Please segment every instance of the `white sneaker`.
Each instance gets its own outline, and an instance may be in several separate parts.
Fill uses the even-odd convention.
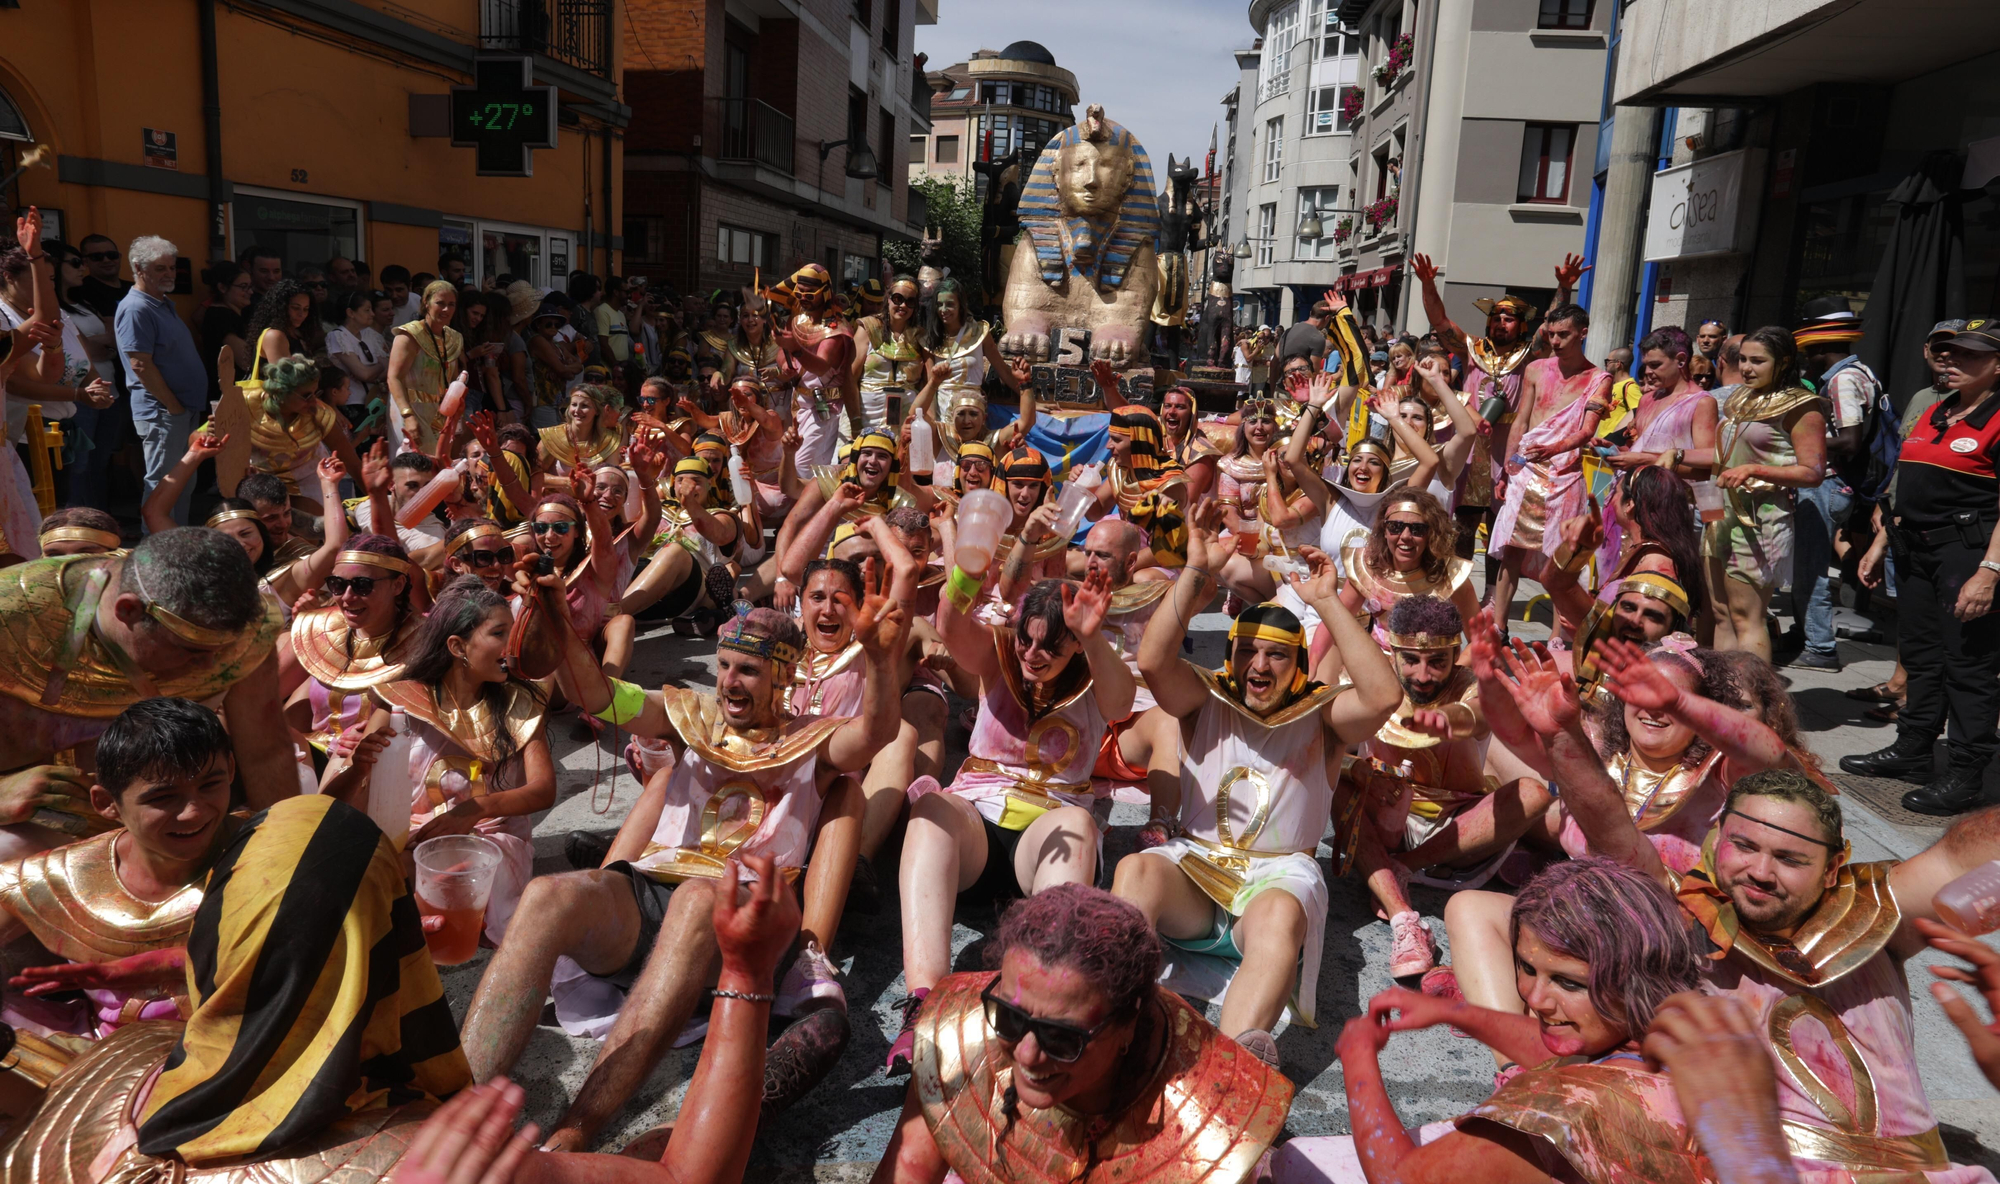
[[[1415,911],[1406,911],[1391,917],[1392,940],[1390,962],[1391,978],[1403,978],[1421,975],[1435,967],[1436,948],[1428,926]]]
[[[795,960],[779,986],[773,1008],[774,1013],[789,1016],[801,1015],[819,1000],[830,1000],[845,1014],[848,1009],[844,990],[838,980],[838,971],[814,941],[808,941]]]

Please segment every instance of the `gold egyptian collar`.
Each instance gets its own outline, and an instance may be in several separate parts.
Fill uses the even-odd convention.
[[[1741,927],[1733,904],[1713,886],[1714,851],[1720,827],[1711,830],[1704,844],[1702,864],[1684,876],[1670,873],[1670,885],[1687,908],[1687,898],[1700,885],[1699,895],[1713,902],[1714,919],[1710,930],[1718,928],[1731,940],[1727,951],[1740,955],[1768,975],[1808,992],[1820,991],[1854,971],[1883,951],[1899,930],[1902,916],[1888,879],[1898,860],[1843,865],[1834,887],[1826,893],[1810,918],[1800,927],[1791,944],[1805,964],[1795,972],[1755,934]]]
[[[1467,348],[1473,362],[1488,376],[1497,379],[1504,377],[1526,362],[1532,350],[1532,341],[1516,345],[1504,353],[1488,339],[1467,336]]]
[[[26,925],[43,947],[70,961],[100,962],[183,944],[203,895],[200,879],[156,903],[136,898],[117,876],[114,846],[124,831],[120,829],[0,865],[0,905]]]
[[[707,761],[734,772],[751,772],[789,765],[810,753],[846,721],[844,717],[788,717],[777,727],[749,730],[738,729],[729,724],[715,696],[670,686],[661,688],[664,709],[672,726],[689,749]]]
[[[1177,1184],[1247,1179],[1281,1129],[1290,1108],[1293,1086],[1282,1074],[1236,1048],[1179,997],[1161,988],[1153,993],[1165,1026],[1162,1051],[1129,1105],[1115,1116],[1091,1117],[1063,1106],[1035,1109],[1013,1099],[1012,1066],[984,1018],[980,994],[993,977],[988,973],[950,975],[935,988],[921,1015],[912,1083],[924,1118],[945,1161],[969,1184],[1004,1184],[1021,1178],[1016,1165],[1033,1164],[1038,1177],[1102,1184],[1113,1181]]]
[[[1030,559],[1036,561],[1044,560],[1067,550],[1070,539],[1053,532],[1040,542],[1030,546]],[[1010,555],[1019,540],[1015,533],[1003,533],[996,548],[996,556]]]
[[[404,651],[421,623],[419,618],[406,619],[388,638],[368,638],[355,631],[338,608],[330,606],[299,613],[292,621],[291,638],[295,657],[308,675],[330,689],[356,692],[404,677]]]
[[[1376,738],[1379,742],[1399,749],[1420,750],[1439,746],[1449,739],[1416,731],[1407,725],[1419,708],[1413,701],[1406,690],[1400,705],[1378,731]],[[1469,703],[1477,699],[1479,691],[1477,680],[1469,667],[1456,665],[1437,698],[1421,707],[1426,710],[1436,710],[1453,703]]]
[[[1113,620],[1149,609],[1170,592],[1175,582],[1171,580],[1131,581],[1112,591],[1106,620]]]
[[[1225,704],[1243,718],[1267,729],[1272,729],[1292,723],[1313,713],[1353,685],[1344,679],[1339,685],[1309,684],[1309,689],[1270,715],[1260,716],[1252,712],[1223,682],[1228,670],[1213,670],[1200,667],[1187,663],[1203,681],[1214,698]]]
[[[1398,597],[1429,594],[1447,598],[1470,579],[1473,561],[1455,556],[1448,560],[1446,570],[1441,579],[1433,581],[1420,570],[1407,573],[1392,571],[1384,573],[1373,570],[1365,561],[1366,534],[1350,536],[1341,548],[1341,563],[1349,581],[1366,597],[1383,590]]]
[[[817,683],[850,668],[863,651],[858,640],[851,640],[843,649],[831,652],[821,651],[808,646],[806,657],[799,670],[800,677]]]
[[[446,735],[472,757],[491,763],[501,759],[500,726],[504,726],[512,741],[512,753],[518,753],[542,730],[545,707],[526,685],[510,680],[507,686],[509,696],[504,715],[496,721],[492,706],[482,697],[466,708],[446,707],[434,687],[408,678],[374,686],[375,695],[393,708],[397,708]]]
[[[539,430],[540,450],[558,463],[574,468],[579,464],[579,450],[569,439],[566,422]],[[620,442],[620,433],[614,427],[599,431],[589,445],[589,452],[580,454],[583,463],[596,464],[606,461],[616,455]]]
[[[1820,400],[1821,396],[1803,387],[1795,387],[1763,391],[1739,385],[1731,394],[1722,407],[1723,417],[1738,423],[1758,422],[1779,417],[1793,410]]]
[[[1069,663],[1054,681],[1050,703],[1038,709],[1034,706],[1032,693],[1023,680],[1011,625],[991,625],[1002,679],[1017,703],[1031,721],[1056,713],[1090,691],[1093,685],[1087,662],[1080,652],[1072,657]]]

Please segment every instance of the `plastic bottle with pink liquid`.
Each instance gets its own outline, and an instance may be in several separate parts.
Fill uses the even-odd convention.
[[[1980,865],[1944,886],[1934,896],[1933,905],[1939,917],[1947,923],[1971,935],[1977,936],[2000,929],[2000,860],[1994,860]]]
[[[467,373],[462,370],[460,374],[448,387],[440,403],[439,411],[442,416],[449,418],[458,414],[462,410],[468,386]]]
[[[450,466],[441,470],[397,513],[395,521],[399,527],[412,528],[428,516],[451,495],[457,491],[470,463],[468,459],[462,458]]]

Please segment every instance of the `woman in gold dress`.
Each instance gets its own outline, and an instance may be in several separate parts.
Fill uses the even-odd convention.
[[[941,282],[931,302],[924,308],[917,342],[928,358],[928,382],[914,403],[930,420],[937,435],[939,459],[955,460],[960,442],[979,440],[1001,454],[1025,439],[1036,418],[1036,402],[1025,358],[1010,365],[1002,356],[987,323],[964,314],[965,292],[957,280],[947,278]],[[1006,427],[989,432],[984,384],[989,374],[1020,395],[1019,418]]]
[[[391,420],[393,451],[434,452],[443,420],[439,406],[450,383],[456,379],[464,368],[464,341],[452,324],[458,304],[458,289],[448,281],[438,280],[425,287],[419,319],[394,328],[387,380],[394,411]]]
[[[539,430],[539,449],[544,486],[557,489],[567,488],[570,473],[580,465],[590,467],[617,462],[621,444],[619,420],[623,404],[617,390],[607,386],[585,384],[569,392],[564,422]]]
[[[251,376],[218,403],[208,430],[223,437],[224,446],[216,458],[218,486],[225,496],[233,497],[241,477],[251,472],[269,473],[281,479],[298,507],[315,516],[323,513],[327,504],[304,493],[319,458],[331,451],[352,474],[361,472],[361,461],[349,437],[345,417],[320,398],[320,368],[312,359],[296,354],[269,361],[260,354]],[[265,330],[267,339],[277,333],[277,329]]]
[[[921,329],[917,316],[920,300],[919,286],[913,276],[897,275],[890,283],[881,313],[861,318],[856,326],[853,380],[858,383],[863,416],[862,430],[887,427],[893,432],[899,427],[915,394],[924,388],[926,354],[919,341]],[[899,406],[890,407],[892,392]]]

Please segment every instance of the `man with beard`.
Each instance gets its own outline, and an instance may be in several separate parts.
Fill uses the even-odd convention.
[[[1476,300],[1474,305],[1487,315],[1486,336],[1471,338],[1447,313],[1436,283],[1439,271],[1427,254],[1413,256],[1410,268],[1421,284],[1424,312],[1444,349],[1466,360],[1462,390],[1467,402],[1482,414],[1487,400],[1500,399],[1505,409],[1501,419],[1488,421],[1503,433],[1519,405],[1522,377],[1534,347],[1529,328],[1538,311],[1533,305],[1513,295]],[[1459,521],[1458,552],[1461,558],[1471,558],[1478,525],[1487,520],[1493,508],[1495,475],[1490,439],[1484,435],[1475,443],[1455,496],[1453,509]],[[1489,584],[1498,558],[1497,551],[1488,561]]]
[[[806,647],[799,625],[771,609],[750,609],[724,626],[716,644],[716,690],[712,695],[671,687],[652,692],[606,677],[573,629],[565,629],[564,661],[558,675],[565,694],[583,709],[640,737],[672,739],[683,750],[673,769],[653,776],[598,869],[532,879],[466,1015],[465,1046],[480,1081],[512,1068],[535,1030],[545,996],[553,985],[558,1015],[573,1031],[601,1033],[605,1043],[589,1076],[544,1145],[556,1150],[583,1150],[644,1082],[691,1017],[716,975],[711,900],[730,857],[771,855],[790,882],[805,876],[803,941],[828,947],[842,910],[855,859],[860,813],[859,790],[843,775],[863,768],[898,732],[895,662],[907,625],[900,609],[878,596],[842,606],[866,660],[859,718],[792,715],[787,701]],[[815,1004],[810,989],[784,1009],[803,1016],[781,1039],[767,1069],[767,1106],[788,1104],[825,1074],[847,1039],[844,1009]],[[543,602],[566,616],[565,599],[543,595]],[[556,576],[543,576],[543,588],[559,588]],[[516,587],[536,595],[524,573]]]
[[[1190,503],[1210,493],[1214,487],[1220,452],[1199,427],[1197,410],[1192,392],[1187,387],[1175,387],[1162,394],[1158,413],[1162,425],[1161,448],[1162,457],[1180,465],[1185,477]]]
[[[2000,854],[2000,810],[1987,809],[1958,820],[1935,844],[1910,860],[1852,864],[1838,803],[1797,769],[1774,769],[1737,780],[1697,867],[1682,877],[1672,874],[1633,822],[1620,792],[1582,729],[1582,710],[1568,681],[1548,670],[1529,669],[1514,683],[1524,715],[1548,743],[1565,803],[1597,852],[1666,883],[1708,939],[1711,988],[1742,1003],[1785,1071],[1778,1075],[1779,1103],[1793,1164],[1807,1178],[1991,1180],[1990,1174],[1950,1164],[1918,1071],[1904,962],[1938,932],[1933,897],[1942,886]],[[1635,648],[1613,643],[1604,648],[1618,697],[1651,710],[1667,710],[1684,694]]]
[[[1218,535],[1220,508],[1211,498],[1199,506],[1190,525],[1187,562],[1178,575],[1170,605],[1155,612],[1141,643],[1138,664],[1161,711],[1180,722],[1182,762],[1173,802],[1155,801],[1155,815],[1174,819],[1176,836],[1119,861],[1112,891],[1140,909],[1170,945],[1187,955],[1222,960],[1228,983],[1219,1027],[1262,1061],[1277,1067],[1279,1053],[1271,1031],[1289,1003],[1300,1022],[1311,1026],[1328,901],[1327,886],[1314,852],[1331,813],[1343,746],[1375,735],[1401,696],[1388,659],[1336,597],[1338,576],[1329,558],[1315,548],[1300,549],[1313,570],[1309,580],[1291,579],[1300,596],[1327,620],[1354,684],[1331,687],[1307,677],[1306,634],[1296,615],[1274,603],[1251,606],[1231,626],[1227,666],[1219,670],[1199,670],[1180,656],[1188,623],[1219,591],[1214,574],[1227,552]]]
[[[1334,868],[1337,875],[1351,867],[1360,871],[1392,929],[1390,973],[1395,978],[1422,975],[1435,965],[1436,947],[1429,929],[1408,900],[1406,884],[1412,873],[1393,856],[1420,847],[1458,814],[1482,801],[1498,784],[1484,769],[1491,732],[1479,703],[1479,686],[1470,669],[1456,663],[1462,647],[1463,617],[1451,601],[1427,594],[1402,598],[1388,615],[1390,657],[1403,692],[1402,702],[1380,729],[1360,747],[1343,783],[1335,809]],[[1512,847],[1510,843],[1501,853],[1476,859],[1474,866],[1460,868],[1448,852],[1434,860],[1446,867],[1424,883],[1445,888],[1477,887]]]
[[[835,411],[843,407],[852,426],[863,422],[858,392],[851,370],[856,346],[851,332],[835,310],[829,275],[824,267],[809,262],[776,287],[763,293],[781,311],[773,335],[778,347],[804,371],[797,388],[796,410],[792,420],[801,439],[794,459],[800,473],[832,463],[838,439]]]

